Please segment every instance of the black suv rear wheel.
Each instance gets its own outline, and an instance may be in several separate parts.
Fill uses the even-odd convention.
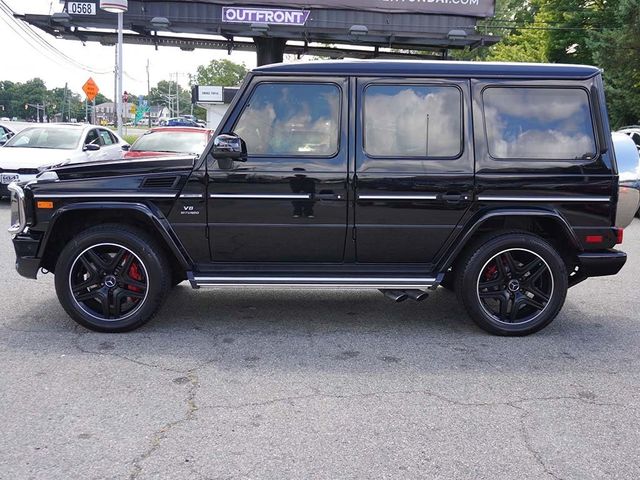
[[[78,323],[90,329],[103,332],[123,332],[135,329],[149,321],[160,307],[170,288],[171,277],[170,268],[160,248],[144,232],[125,226],[105,225],[91,228],[79,234],[70,241],[62,251],[56,264],[55,281],[57,295],[66,312]]]
[[[527,233],[506,233],[480,242],[468,251],[460,264],[462,268],[456,279],[456,292],[473,320],[483,329],[496,335],[518,336],[531,334],[547,326],[558,314],[564,303],[568,286],[566,266],[557,251],[547,242],[541,238]]]

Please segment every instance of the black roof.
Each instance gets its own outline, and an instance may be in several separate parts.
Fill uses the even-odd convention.
[[[472,77],[511,77],[584,79],[597,75],[600,71],[597,67],[582,65],[558,64],[504,63],[482,62],[426,61],[360,60],[334,60],[332,61],[321,61],[273,64],[257,68],[254,72],[260,74],[312,74],[335,75],[431,76],[452,77],[459,76]]]

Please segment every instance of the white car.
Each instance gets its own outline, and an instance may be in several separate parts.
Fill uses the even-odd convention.
[[[93,125],[79,124],[36,124],[17,133],[0,148],[0,196],[8,196],[7,185],[15,181],[28,181],[34,179],[38,173],[52,166],[57,165],[92,161],[115,160],[123,158],[123,146],[129,146],[126,142],[110,130]]]

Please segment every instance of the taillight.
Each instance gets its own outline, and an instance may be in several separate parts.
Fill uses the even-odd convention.
[[[616,228],[616,244],[621,244],[623,243],[624,229],[620,228]]]
[[[599,244],[603,243],[603,236],[601,235],[588,235],[585,240],[587,244]]]

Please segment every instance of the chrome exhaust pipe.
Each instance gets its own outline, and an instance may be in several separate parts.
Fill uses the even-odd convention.
[[[388,290],[384,289],[386,290],[380,290],[380,292],[384,294],[386,297],[395,302],[398,303],[405,301],[408,297],[407,293],[405,291],[397,290]]]
[[[430,294],[426,292],[421,290],[416,289],[412,289],[410,290],[406,290],[405,292],[408,297],[417,302],[421,302],[426,299],[427,299],[429,295]]]

